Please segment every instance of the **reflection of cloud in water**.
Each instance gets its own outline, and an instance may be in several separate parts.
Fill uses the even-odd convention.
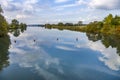
[[[112,76],[120,77],[120,75],[118,74],[115,73],[117,72],[114,72],[105,68],[106,67],[102,67],[98,65],[94,65],[94,67],[86,64],[85,65],[83,64],[84,65],[79,65],[75,68],[77,72],[78,67],[79,69],[80,67],[80,72],[78,71],[77,75],[78,73],[80,77],[81,76],[80,73],[82,74],[86,73],[92,73],[90,72],[88,71],[90,70],[100,72],[101,74],[105,74],[103,73],[108,74]],[[93,77],[93,79],[91,80],[95,80],[97,79]],[[94,75],[95,77],[95,74],[91,75],[90,77]],[[96,75],[96,77],[99,76],[101,75]],[[85,76],[87,76],[86,74]],[[88,74],[88,75],[89,75],[90,74]]]
[[[50,79],[48,80],[55,78],[53,79],[57,79],[57,75],[56,77],[55,74],[51,72],[49,72],[49,68],[50,69],[54,67],[55,70],[61,74],[63,74],[63,70],[61,69],[60,64],[58,58],[52,57],[42,49],[39,45],[41,43],[37,44],[34,42],[28,43],[30,42],[24,43],[23,40],[19,43],[11,43],[13,44],[11,49],[9,49],[10,54],[11,52],[10,56],[10,60],[9,60],[11,64],[17,64],[21,67],[25,68],[29,68],[27,67],[31,68],[36,72],[38,73],[36,74],[42,75],[46,80]]]
[[[48,80],[59,80],[59,78],[53,74],[52,74],[46,70],[42,68],[38,65],[36,63],[35,67],[35,71],[36,70],[38,74],[44,76],[45,79]]]
[[[55,47],[62,50],[71,51],[75,51],[77,49],[70,48],[72,47],[62,46],[57,46]]]
[[[115,48],[109,47],[110,48],[105,48],[105,46],[99,41],[95,42],[89,41],[89,42],[83,45],[76,45],[77,48],[85,47],[90,48],[96,51],[100,51],[103,56],[98,58],[100,59],[99,60],[105,63],[105,65],[107,65],[110,69],[118,71],[119,69],[120,71],[120,57],[117,53]]]
[[[76,46],[75,47],[80,48],[89,48],[96,51],[100,51],[103,56],[98,58],[100,59],[99,60],[105,63],[105,65],[109,67],[110,69],[118,71],[119,69],[120,71],[120,57],[117,53],[117,52],[116,48],[111,48],[113,47],[106,48],[100,41],[94,42],[87,40],[85,36],[84,38],[79,39],[80,41],[80,43],[76,43],[76,44],[73,42],[69,42],[63,41],[60,43],[67,45],[74,45]],[[56,48],[64,50],[73,51],[77,50],[76,48],[75,50],[74,46],[70,47],[64,46],[56,46]]]

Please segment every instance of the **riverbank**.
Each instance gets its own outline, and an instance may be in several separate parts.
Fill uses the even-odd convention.
[[[107,24],[106,26],[102,26],[104,27],[100,29],[101,28],[97,29],[93,28],[94,29],[89,29],[89,26],[48,26],[50,27],[45,26],[45,28],[51,29],[54,28],[52,29],[66,30],[77,31],[89,33],[98,34],[112,35],[120,36],[120,26],[110,26],[112,27],[111,29],[109,25],[109,29],[108,27]],[[94,27],[98,27],[96,26],[91,26]]]
[[[81,24],[77,24],[69,23],[69,25],[66,23],[64,24],[60,22],[61,23],[55,24],[46,24],[46,26],[44,27],[51,29],[52,28],[56,28],[60,30],[64,30],[64,29],[68,30],[77,31],[91,33],[99,34],[99,33],[103,34],[114,35],[119,35],[120,37],[120,16],[116,15],[117,16],[113,16],[112,14],[109,14],[108,16],[103,19],[105,20],[99,21],[90,22],[89,24],[85,25]]]
[[[52,28],[62,30],[66,30],[77,31],[81,31],[82,32],[85,26],[56,26],[50,25],[52,26],[45,26],[45,28],[52,29]]]

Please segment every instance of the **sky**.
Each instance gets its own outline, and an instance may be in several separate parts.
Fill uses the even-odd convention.
[[[88,23],[92,21],[99,21],[104,19],[107,15],[111,13],[111,14],[116,15],[120,15],[120,0],[0,0],[0,3],[4,11],[3,15],[5,16],[8,22],[11,22],[12,19],[16,19],[20,21],[28,24],[38,24],[53,23],[64,22],[64,23],[68,22],[77,23],[79,21],[83,21],[84,24]]]

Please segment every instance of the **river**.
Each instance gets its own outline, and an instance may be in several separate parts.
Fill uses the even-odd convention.
[[[22,32],[20,32],[16,31],[16,34],[12,33],[9,33],[9,35],[5,40],[0,38],[1,43],[0,44],[0,80],[120,80],[120,43],[119,45],[120,40],[118,37],[114,37],[108,36],[108,37],[96,34],[90,34],[73,31],[66,30],[48,29],[43,28],[39,27],[28,27],[26,31]]]

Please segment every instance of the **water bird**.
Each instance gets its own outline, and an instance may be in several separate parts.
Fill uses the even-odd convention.
[[[13,41],[16,43],[16,40]]]
[[[34,43],[36,41],[34,38]]]
[[[76,41],[78,41],[78,38],[76,38]]]
[[[57,42],[59,40],[57,37]]]

